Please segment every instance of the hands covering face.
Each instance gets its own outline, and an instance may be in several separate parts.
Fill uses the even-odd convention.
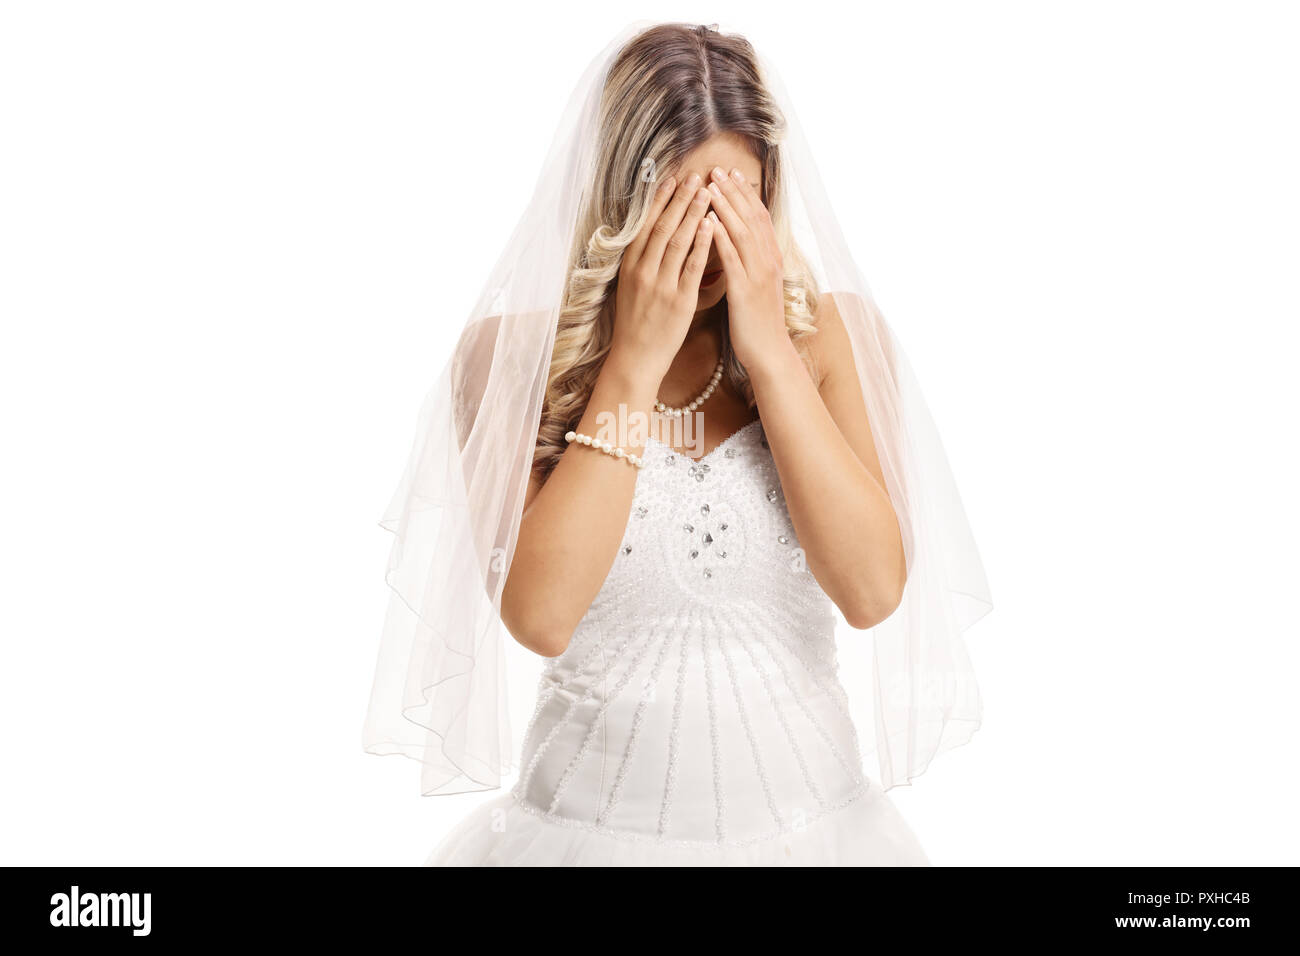
[[[748,185],[739,169],[733,169],[730,174],[714,166],[708,188],[713,209],[707,215],[715,223],[714,238],[726,277],[728,308],[732,346],[740,363],[748,366],[768,351],[789,344],[785,320],[784,274],[783,260],[769,211],[756,191]]]
[[[662,378],[685,338],[696,309],[700,280],[709,256],[715,222],[705,217],[713,194],[702,187],[700,177],[694,173],[679,184],[669,175],[655,193],[645,226],[624,252],[619,271],[613,349],[628,348]]]

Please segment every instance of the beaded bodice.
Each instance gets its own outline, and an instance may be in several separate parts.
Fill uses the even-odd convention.
[[[805,566],[761,424],[755,420],[697,462],[652,439],[645,449],[623,540],[606,580],[562,655],[547,661],[515,791],[523,807],[558,822],[636,838],[706,844],[745,843],[792,830],[859,797],[865,788],[858,743],[836,672],[833,605]]]

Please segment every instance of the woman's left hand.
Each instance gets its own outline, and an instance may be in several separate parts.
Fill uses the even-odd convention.
[[[719,167],[714,167],[708,188],[713,198],[709,215],[715,224],[714,242],[718,250],[725,276],[731,343],[737,359],[748,368],[777,357],[791,346],[785,319],[783,258],[777,242],[770,215],[757,190],[747,183],[738,169],[728,174]]]

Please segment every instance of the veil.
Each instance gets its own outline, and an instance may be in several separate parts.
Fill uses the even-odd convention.
[[[504,247],[447,363],[424,401],[407,466],[380,524],[394,535],[386,575],[390,596],[363,733],[364,750],[373,754],[400,754],[420,762],[423,795],[494,789],[515,769],[511,693],[530,657],[506,632],[499,616],[501,594],[516,542],[579,211],[596,159],[600,99],[607,70],[625,43],[655,22],[643,19],[628,26],[588,65],[569,100],[526,210]],[[987,580],[938,432],[905,356],[848,250],[789,98],[774,68],[760,53],[762,78],[783,112],[787,131],[781,146],[783,196],[792,234],[820,289],[830,291],[848,332],[883,475],[902,530],[908,575],[900,607],[867,634],[839,625],[837,643],[871,641],[871,676],[845,682],[855,713],[868,715],[874,736],[858,721],[864,758],[885,790],[921,775],[934,757],[968,741],[981,724],[982,702],[962,633],[992,608]]]

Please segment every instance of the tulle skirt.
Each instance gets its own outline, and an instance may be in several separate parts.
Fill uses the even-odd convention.
[[[554,820],[520,803],[512,791],[489,800],[465,817],[426,858],[425,866],[930,866],[929,861],[914,834],[884,790],[873,782],[864,794],[847,805],[819,817],[804,826],[764,839],[730,845],[693,844],[658,840],[646,835],[615,831],[601,831],[574,821]]]

